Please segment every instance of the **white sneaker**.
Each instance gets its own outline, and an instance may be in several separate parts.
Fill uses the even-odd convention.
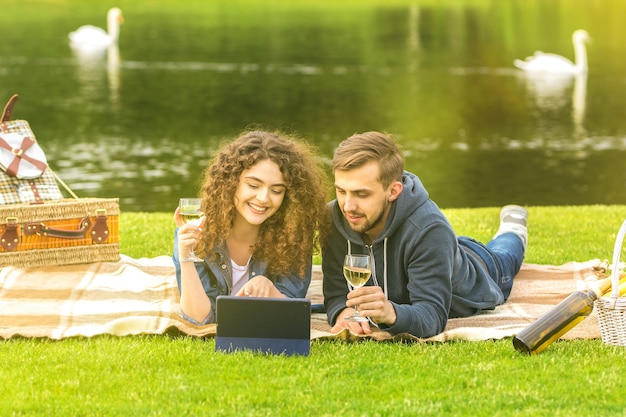
[[[528,231],[527,227],[528,213],[526,209],[517,205],[507,205],[502,208],[500,214],[500,225],[498,230],[494,237],[494,238],[506,233],[513,233],[519,236],[523,240],[524,249],[526,248],[528,240]]]

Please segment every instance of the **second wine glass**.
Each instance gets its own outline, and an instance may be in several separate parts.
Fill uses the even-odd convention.
[[[354,289],[362,287],[369,279],[371,275],[371,263],[369,255],[353,254],[349,254],[345,256],[343,268],[343,273],[346,280]],[[344,319],[347,321],[363,322],[368,321],[366,317],[360,316],[358,312],[358,306],[355,306],[353,315]]]
[[[180,211],[179,212],[181,217],[184,222],[190,224],[199,225],[201,222],[204,215],[201,209],[201,200],[198,198],[181,198],[179,202]],[[201,262],[204,260],[195,255],[193,248],[189,254],[188,258],[181,259],[181,261],[194,262]]]

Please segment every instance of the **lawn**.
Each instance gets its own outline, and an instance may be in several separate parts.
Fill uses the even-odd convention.
[[[1,415],[100,416],[185,416],[200,415],[223,416],[396,416],[572,416],[577,415],[626,416],[626,390],[622,383],[626,358],[626,348],[605,346],[600,340],[559,341],[537,356],[526,356],[515,351],[510,339],[480,342],[422,343],[403,343],[314,341],[309,357],[262,356],[245,353],[230,355],[214,352],[214,341],[183,337],[155,336],[123,337],[100,336],[91,339],[76,338],[59,341],[14,339],[0,343]],[[530,207],[530,237],[526,263],[561,264],[570,261],[611,258],[616,234],[626,216],[626,206],[579,206],[575,207]],[[123,213],[120,217],[121,248],[124,254],[138,258],[170,254],[173,226],[170,213]],[[458,234],[466,234],[484,241],[492,236],[498,225],[498,208],[444,210]]]

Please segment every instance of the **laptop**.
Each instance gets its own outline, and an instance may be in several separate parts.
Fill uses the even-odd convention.
[[[308,356],[310,352],[310,334],[311,304],[310,300],[302,298],[263,298],[232,296],[218,296],[216,315],[217,322],[215,350],[229,353],[237,351],[248,350],[269,354],[296,355]]]

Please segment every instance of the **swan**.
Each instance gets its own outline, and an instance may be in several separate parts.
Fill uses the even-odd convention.
[[[572,41],[574,46],[575,64],[568,59],[557,54],[545,53],[538,51],[532,56],[528,57],[523,61],[518,59],[514,60],[514,65],[518,68],[527,72],[540,73],[577,74],[586,74],[588,70],[585,43],[590,41],[591,39],[585,30],[576,30],[572,36]]]
[[[106,48],[113,44],[117,44],[119,36],[119,27],[123,22],[122,12],[119,8],[115,7],[109,10],[107,14],[107,31],[91,25],[85,25],[80,27],[75,31],[71,32],[69,35],[70,42],[73,47],[80,48]]]

